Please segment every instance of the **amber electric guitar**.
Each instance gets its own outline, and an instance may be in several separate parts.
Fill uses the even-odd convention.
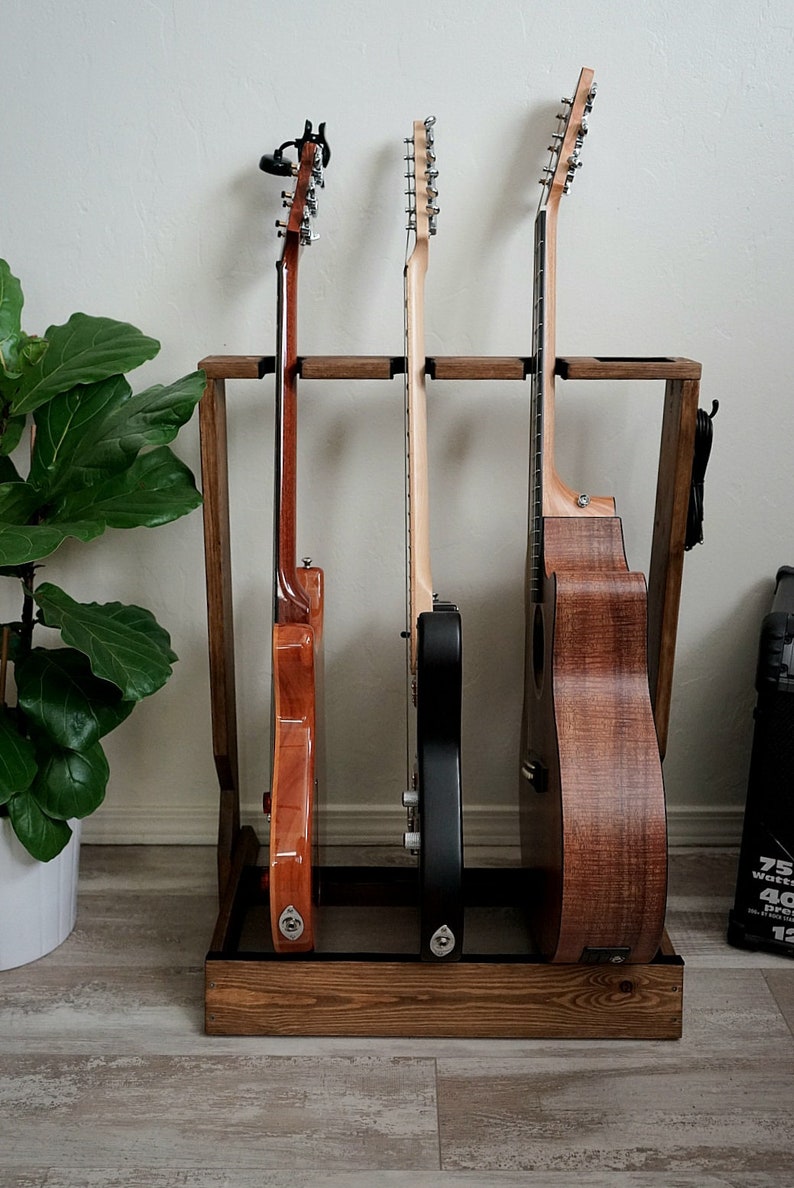
[[[303,136],[261,159],[262,170],[291,178],[295,189],[281,194],[289,217],[277,223],[285,243],[278,263],[274,536],[274,608],[272,641],[274,718],[271,792],[265,803],[270,815],[269,868],[269,895],[272,938],[277,953],[306,952],[314,948],[313,823],[317,790],[319,703],[323,606],[323,573],[307,559],[299,569],[296,556],[297,393],[297,285],[300,250],[315,237],[310,227],[317,208],[317,194],[323,183],[323,168],[330,156],[322,123],[315,134],[307,121]],[[299,161],[295,165],[284,156],[285,148],[296,147]]]
[[[530,910],[539,951],[553,962],[646,962],[655,956],[662,936],[665,910],[667,853],[664,790],[647,674],[647,610],[645,576],[627,569],[621,524],[612,499],[569,488],[555,471],[554,448],[556,239],[559,204],[577,174],[595,92],[592,70],[582,70],[573,99],[563,100],[535,225],[534,352],[530,446],[530,514],[526,582],[526,651],[520,794],[523,861],[538,877]]]
[[[416,707],[414,726],[416,760],[403,801],[409,812],[405,846],[419,854],[420,894],[420,957],[427,961],[455,961],[461,957],[463,945],[463,847],[460,754],[460,731],[462,686],[461,621],[457,606],[439,600],[433,592],[430,559],[424,327],[424,280],[427,268],[429,239],[435,232],[438,212],[433,124],[434,117],[413,123],[413,136],[406,141],[409,230],[415,237],[405,268],[405,350],[408,600],[408,675],[412,701]],[[412,716],[409,704],[409,737]]]

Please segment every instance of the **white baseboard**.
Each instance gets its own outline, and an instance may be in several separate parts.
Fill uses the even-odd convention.
[[[83,822],[83,844],[155,844],[210,845],[215,843],[217,835],[217,816],[214,809],[121,808],[116,806],[106,806]],[[398,844],[405,825],[405,812],[401,808],[341,805],[328,810],[321,821],[321,837],[326,845],[373,845]],[[713,806],[684,806],[671,807],[667,814],[670,847],[739,846],[744,809],[735,805]],[[515,847],[518,839],[518,823],[515,807],[465,809],[464,830],[467,844],[495,847]],[[242,811],[242,823],[252,825],[263,838],[267,835],[260,807],[247,804]]]

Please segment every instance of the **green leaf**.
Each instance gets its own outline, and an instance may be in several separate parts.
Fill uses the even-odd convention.
[[[132,397],[132,389],[123,375],[117,374],[92,384],[77,386],[59,394],[35,412],[36,440],[29,477],[52,493],[61,487],[85,486],[105,477],[108,472],[101,456],[97,458],[97,444],[104,441],[106,424]],[[129,463],[129,457],[117,452],[118,469]]]
[[[131,713],[135,703],[123,700],[119,689],[116,685],[98,678],[92,673],[87,657],[77,650],[66,648],[34,648],[22,663],[16,665],[15,674],[19,704],[30,720],[43,729],[62,747],[77,751],[83,751],[121,723]]]
[[[38,488],[27,482],[11,481],[0,485],[0,523],[25,525],[41,503],[41,493]]]
[[[81,751],[57,748],[44,755],[39,754],[39,773],[30,790],[31,795],[39,806],[48,816],[64,821],[74,818],[82,818],[93,812],[104,800],[109,774],[109,765],[100,744],[96,743],[89,748]]]
[[[12,401],[12,410],[19,414],[32,412],[56,396],[78,385],[89,384],[133,369],[156,355],[160,344],[129,324],[111,319],[76,313],[65,324],[49,327],[44,335],[49,348],[36,365],[25,371],[15,390]]]
[[[114,683],[121,689],[124,700],[136,701],[154,692],[165,684],[171,673],[171,665],[177,658],[170,648],[170,638],[148,610],[134,606],[125,606],[119,603],[78,603],[52,583],[43,583],[34,592],[34,597],[43,612],[46,625],[60,628],[64,641],[86,655],[96,676]]]
[[[0,259],[0,342],[8,338],[19,334],[21,329],[21,312],[23,307],[24,299],[20,281],[12,275],[9,264],[4,260]]]
[[[74,492],[68,492],[56,502],[54,512],[47,517],[48,522],[56,524],[62,517],[65,521],[100,520],[113,528],[155,527],[172,521],[200,506],[201,498],[190,470],[165,445],[139,456],[128,470],[105,481]]]
[[[0,707],[0,804],[4,804],[16,793],[28,788],[36,775],[37,767],[32,743],[18,732],[12,714],[4,707]]]
[[[0,567],[10,567],[24,565],[41,559],[54,552],[65,539],[70,536],[85,542],[93,539],[104,531],[105,524],[99,522],[78,524],[59,524],[56,528],[45,525],[21,525],[0,523]]]
[[[19,332],[8,337],[0,342],[0,367],[4,375],[3,388],[7,391],[19,388],[18,384],[12,385],[10,381],[20,380],[26,369],[34,367],[43,357],[49,345],[45,339]]]
[[[48,861],[57,856],[67,844],[72,834],[72,830],[65,820],[55,820],[44,812],[39,806],[28,789],[19,793],[9,801],[7,807],[12,826],[19,840],[32,856],[41,861]]]
[[[24,416],[9,417],[4,430],[0,436],[0,458],[4,459],[14,451],[18,445],[22,437],[27,420],[28,419]]]
[[[133,396],[123,376],[115,376],[100,383],[63,393],[36,414],[37,437],[30,477],[51,495],[80,486],[92,485],[128,468],[143,447],[166,444],[174,439],[180,428],[190,417],[204,390],[204,372],[194,372],[165,387],[157,386]]]

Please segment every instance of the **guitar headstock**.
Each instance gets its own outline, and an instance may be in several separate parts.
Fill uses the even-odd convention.
[[[581,156],[584,140],[588,130],[588,117],[592,109],[596,93],[596,85],[593,80],[594,72],[590,69],[582,68],[573,98],[562,98],[563,109],[557,116],[557,128],[552,134],[552,142],[549,146],[550,162],[544,170],[545,176],[539,180],[544,189],[540,203],[549,205],[558,202],[562,195],[568,193],[582,163]]]
[[[437,203],[438,191],[436,183],[438,175],[434,144],[434,131],[435,117],[429,116],[423,121],[415,121],[413,125],[413,136],[405,139],[406,187],[408,221],[407,230],[415,232],[417,243],[426,241],[429,236],[437,233],[437,218],[440,209]]]
[[[286,221],[276,220],[277,233],[289,241],[296,239],[299,245],[307,245],[320,237],[311,228],[318,209],[318,190],[324,187],[324,168],[330,160],[330,150],[325,135],[325,123],[321,123],[315,134],[310,121],[306,121],[302,137],[284,143],[271,154],[264,155],[260,161],[260,167],[263,171],[279,176],[287,176],[295,179],[294,191],[282,191],[283,206],[290,211]],[[293,147],[297,150],[298,160],[294,163],[284,156],[285,150]]]

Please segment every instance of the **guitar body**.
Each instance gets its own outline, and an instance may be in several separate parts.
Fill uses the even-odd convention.
[[[455,960],[460,959],[463,943],[463,839],[460,747],[461,743],[462,647],[461,618],[456,608],[449,604],[439,604],[433,611],[422,613],[418,619],[417,696],[417,748],[419,811],[421,824],[420,873],[420,930],[421,958],[428,961]]]
[[[305,952],[314,948],[314,897],[313,878],[314,823],[319,765],[318,689],[322,664],[323,571],[318,568],[305,568],[296,572],[312,604],[308,623],[275,623],[273,629],[274,738],[270,822],[269,891],[272,939],[277,952]]]
[[[666,817],[661,765],[648,685],[646,589],[644,575],[628,571],[619,518],[544,517],[542,597],[529,605],[522,754],[521,813],[522,857],[537,881],[530,909],[536,941],[542,954],[553,962],[648,962],[658,951],[664,924],[667,870]]]

